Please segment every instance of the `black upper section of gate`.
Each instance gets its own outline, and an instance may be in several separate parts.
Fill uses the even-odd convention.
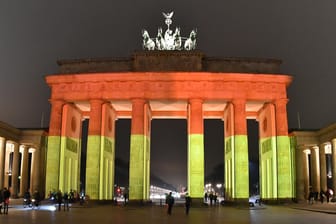
[[[280,73],[280,68],[281,60],[273,59],[249,58],[243,58],[225,57],[221,58],[217,57],[206,57],[201,51],[140,51],[134,53],[130,58],[101,58],[83,59],[61,60],[57,62],[60,67],[60,73],[66,74],[87,73],[121,72],[169,72],[173,71],[180,72],[206,72],[243,73],[266,74],[276,74]]]

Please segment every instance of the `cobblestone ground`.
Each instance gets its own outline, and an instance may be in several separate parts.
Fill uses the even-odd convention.
[[[76,205],[72,206],[69,211],[56,211],[54,205],[42,205],[39,209],[23,208],[23,206],[18,204],[10,207],[8,215],[0,215],[0,223],[13,224],[44,224],[69,223],[92,224],[119,223],[123,224],[150,223],[160,224],[171,223],[204,224],[213,223],[257,223],[278,224],[317,223],[325,223],[323,224],[335,223],[336,217],[336,205],[316,205],[310,206],[303,204],[299,205],[279,206],[264,206],[252,208],[244,208],[216,206],[201,208],[191,208],[189,216],[184,213],[184,209],[181,205],[173,207],[173,212],[171,216],[166,214],[166,208],[163,206],[149,206],[139,207],[106,205],[94,205],[83,207]],[[304,210],[305,209],[310,209],[310,211]]]

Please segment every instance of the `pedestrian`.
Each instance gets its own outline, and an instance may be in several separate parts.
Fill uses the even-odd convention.
[[[172,211],[172,208],[174,204],[174,197],[172,196],[172,192],[171,192],[167,195],[166,200],[166,204],[168,205],[167,214],[170,215],[171,215]]]
[[[5,188],[4,188],[3,192],[4,206],[3,211],[4,209],[4,214],[8,214],[8,209],[9,203],[10,193],[9,189]]]
[[[65,210],[69,211],[69,196],[67,192],[65,192],[63,196],[64,206],[64,212]]]
[[[61,190],[58,190],[57,195],[56,193],[56,198],[58,205],[58,211],[62,210],[61,209],[61,208],[63,197]]]
[[[0,189],[0,214],[2,214],[2,208],[4,200],[3,193],[3,189]]]
[[[204,196],[204,201],[206,204],[208,200],[208,196],[207,191]]]
[[[320,191],[320,201],[322,205],[324,201],[324,192],[322,191]]]
[[[213,192],[210,192],[209,198],[210,200],[210,204],[212,207],[214,197]]]
[[[185,200],[185,210],[187,216],[189,213],[190,208],[192,200],[188,193],[186,193]]]
[[[34,200],[34,204],[33,207],[34,205],[37,209],[39,205],[41,200],[40,194],[38,190],[35,190],[33,194],[33,198],[35,201]]]

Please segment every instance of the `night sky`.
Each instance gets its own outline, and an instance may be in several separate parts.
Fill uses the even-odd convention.
[[[151,35],[156,34],[158,26],[165,28],[162,12],[175,11],[172,27],[180,26],[182,35],[187,36],[192,28],[197,28],[197,49],[202,51],[208,56],[272,58],[284,60],[280,72],[294,76],[294,80],[288,90],[288,116],[289,128],[299,128],[298,113],[302,129],[317,129],[335,122],[336,104],[334,98],[336,78],[336,2],[332,0],[317,1],[313,0],[259,0],[255,1],[235,0],[184,1],[178,0],[163,1],[153,0],[142,1],[126,0],[121,1],[101,0],[89,1],[77,0],[12,0],[0,2],[0,120],[19,128],[28,128],[48,127],[50,108],[48,100],[51,93],[43,78],[49,74],[58,73],[57,59],[68,59],[110,57],[129,57],[135,50],[141,50],[141,29],[147,29]],[[164,179],[177,185],[186,183],[186,120],[164,121],[154,120],[152,124],[152,152],[151,165],[153,170]],[[223,161],[222,124],[219,120],[205,122],[206,173],[211,172],[211,167]],[[129,132],[129,121],[119,120],[117,123],[120,139],[126,139]],[[127,157],[129,142],[118,142],[116,156]],[[256,124],[252,124],[253,136],[257,136]]]

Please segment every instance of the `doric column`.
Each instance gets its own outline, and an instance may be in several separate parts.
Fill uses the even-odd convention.
[[[5,169],[5,156],[6,154],[5,155],[6,146],[5,148],[6,144],[6,139],[2,137],[0,137],[0,189],[3,189],[4,185]]]
[[[59,189],[59,170],[60,158],[61,138],[62,116],[62,111],[64,102],[60,100],[51,100],[51,113],[49,129],[48,142],[47,149],[46,172],[46,183],[45,188],[46,186],[45,192],[55,191]]]
[[[320,192],[320,171],[319,166],[320,168],[319,159],[319,148],[316,146],[315,146],[311,148],[311,180],[312,188],[313,192]]]
[[[22,148],[21,167],[21,171],[20,192],[20,196],[23,196],[24,194],[28,189],[28,171],[29,173],[28,166],[28,152],[29,148],[27,145],[23,145]]]
[[[33,149],[32,159],[31,166],[31,178],[30,187],[32,192],[34,192],[36,190],[40,191],[40,166],[40,158],[41,156],[40,151],[40,147],[37,147]],[[46,193],[48,193],[47,191]]]
[[[334,196],[332,197],[336,197],[336,139],[332,139],[332,145],[331,143],[332,151],[332,189],[334,193]]]
[[[115,129],[116,111],[112,107],[110,103],[103,103],[102,116],[102,136],[103,154],[101,157],[103,158],[102,163],[103,163],[100,167],[100,176],[101,182],[100,189],[99,194],[100,192],[100,198],[109,200],[113,199],[114,188],[110,186],[114,186],[114,178],[115,156]]]
[[[296,179],[296,200],[301,201],[306,200],[309,192],[309,168],[308,157],[306,149],[304,146],[300,145],[301,146],[297,146],[296,151]]]
[[[203,109],[203,101],[199,99],[189,99],[188,124],[188,190],[191,197],[195,199],[202,199],[204,192],[204,132]]]
[[[290,143],[288,135],[287,111],[286,106],[288,101],[287,99],[277,99],[274,103],[275,107],[276,131],[277,139],[276,137],[277,149],[277,158],[278,190],[278,198],[281,199],[291,200],[294,197],[293,192],[294,188],[293,183],[293,170],[292,153],[290,149]]]
[[[149,117],[149,108],[144,99],[132,99],[132,115],[131,132],[130,155],[129,178],[129,199],[134,202],[138,201],[139,202],[149,199],[149,163],[150,159],[149,144],[149,130],[150,132],[149,125],[150,120]]]
[[[327,188],[327,178],[326,163],[325,146],[325,144],[321,144],[319,148],[319,153],[320,171],[320,187],[321,191],[326,192]]]
[[[18,186],[19,162],[19,144],[15,142],[15,144],[13,141],[14,147],[13,157],[12,170],[12,178],[11,183],[12,181],[11,188],[11,197],[15,198],[18,197]]]
[[[234,187],[234,198],[239,200],[241,199],[245,200],[249,198],[249,170],[248,147],[247,129],[246,114],[246,99],[234,99],[232,102],[233,106],[233,110],[234,116],[233,114],[234,136],[234,153],[233,151],[234,156],[233,160],[234,168],[235,182],[233,183]]]
[[[99,199],[100,174],[101,156],[102,151],[101,140],[102,115],[102,105],[104,101],[99,99],[90,100],[90,114],[88,136],[87,151],[86,174],[86,193],[93,199]]]
[[[308,200],[310,188],[309,175],[309,162],[308,155],[310,151],[309,149],[306,149],[302,152],[304,152],[302,160],[303,162],[303,167],[302,171],[304,190],[304,198]]]

